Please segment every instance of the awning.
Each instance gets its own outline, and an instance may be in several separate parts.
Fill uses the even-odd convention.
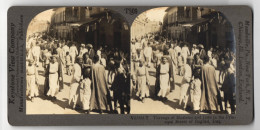
[[[93,22],[97,20],[97,18],[90,18],[86,20],[85,20],[82,22],[81,22],[67,23],[70,25],[68,26],[75,27],[79,27],[85,24],[87,24]]]
[[[179,25],[181,25],[185,27],[193,27],[195,25],[202,24],[208,21],[210,19],[200,18],[202,19],[195,20],[188,22],[186,22]]]

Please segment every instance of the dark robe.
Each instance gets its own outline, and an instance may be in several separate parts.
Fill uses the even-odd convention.
[[[212,65],[206,64],[202,67],[201,73],[202,81],[202,90],[201,99],[200,108],[201,112],[203,110],[215,111],[218,110],[218,106],[219,104],[222,109],[222,104],[220,102],[220,93],[218,87],[218,85],[216,79],[215,69]]]
[[[114,82],[112,84],[111,89],[113,90],[115,102],[117,102],[118,101],[120,105],[121,114],[124,114],[124,105],[128,106],[127,107],[127,112],[129,113],[130,111],[128,110],[130,107],[129,103],[130,99],[130,80],[127,80],[126,76],[125,78],[125,73],[121,72],[119,72],[115,75]]]
[[[103,66],[99,64],[94,64],[92,67],[92,80],[91,91],[90,106],[90,110],[112,110],[110,95],[108,88],[108,86],[106,81],[106,77],[105,70],[104,66]]]
[[[202,48],[199,54],[201,60],[202,59],[203,60],[206,55],[207,55],[205,50],[203,49]]]
[[[168,59],[169,65],[169,78],[172,78],[174,80],[170,81],[170,91],[174,90],[175,88],[174,74],[174,67],[173,69],[174,65],[173,60],[172,60],[170,56],[166,59]]]
[[[51,65],[47,64],[45,70],[45,76],[44,89],[44,94],[46,97],[49,90],[50,86],[49,88],[49,72],[50,66]]]
[[[159,81],[160,77],[160,68],[161,68],[160,64],[159,64],[156,69],[156,74],[155,79],[156,77],[155,86],[155,96],[156,98],[160,89],[160,79]]]
[[[92,59],[93,59],[95,55],[95,51],[91,48],[89,51],[89,58]]]
[[[58,67],[58,76],[59,80],[58,78],[59,84],[59,91],[63,90],[64,89],[63,78],[63,74],[62,63],[59,62]],[[61,81],[60,79],[61,76]]]
[[[63,69],[62,69],[65,65],[65,59],[63,57],[63,51],[59,46],[56,50],[57,55],[58,55],[57,59],[58,65],[58,76],[59,80],[58,78],[59,84],[59,91],[60,91],[64,88],[63,81]],[[61,81],[60,79],[61,76]]]
[[[233,95],[235,94],[235,77],[234,73],[232,73],[229,71],[228,70],[225,76],[225,80],[224,78],[223,84],[221,89],[224,93],[224,96],[225,108],[227,111],[227,101],[229,101],[230,106],[232,114],[233,113],[235,112],[235,100]]]
[[[124,93],[122,97],[123,102],[126,106],[126,111],[129,115],[130,113],[130,85],[131,87],[130,81],[131,83],[130,73],[127,74],[126,83],[124,89]]]

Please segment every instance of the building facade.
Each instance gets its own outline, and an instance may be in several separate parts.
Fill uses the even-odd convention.
[[[219,12],[212,9],[197,7],[189,7],[183,6],[185,7],[169,7],[166,11],[167,13],[165,14],[163,28],[164,32],[169,40],[177,40],[187,42],[189,43],[202,44],[207,48],[218,46],[219,46],[223,48],[227,47],[232,48],[234,45],[233,29],[231,25],[222,13]]]
[[[129,34],[130,32],[128,23],[124,19],[121,15],[105,8],[93,7],[67,7],[61,8],[54,9],[55,12],[52,17],[51,22],[51,30],[49,33],[55,37],[62,40],[67,40],[74,41],[81,44],[92,44],[96,48],[100,46],[106,45],[110,47],[119,48],[126,50],[129,50],[129,44],[130,38]]]

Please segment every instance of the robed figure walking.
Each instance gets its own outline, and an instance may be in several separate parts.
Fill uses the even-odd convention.
[[[203,66],[201,71],[202,81],[202,90],[201,101],[200,110],[203,111],[203,110],[210,111],[210,112],[219,110],[218,107],[219,104],[220,106],[221,111],[223,109],[222,106],[220,95],[220,93],[216,79],[215,68],[211,65],[209,63],[209,57],[207,56],[205,56],[204,61],[205,64]]]
[[[98,110],[102,115],[103,110],[112,110],[110,94],[108,89],[108,85],[106,81],[106,75],[104,66],[99,63],[99,56],[97,55],[95,55],[93,59],[94,64],[92,66],[92,84],[91,88],[92,92],[91,91],[90,106],[90,110]]]

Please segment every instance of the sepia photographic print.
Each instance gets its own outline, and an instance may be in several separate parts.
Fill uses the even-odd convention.
[[[136,17],[131,27],[131,70],[133,78],[132,80],[131,99],[131,114],[214,114],[236,114],[236,58],[235,54],[236,52],[233,28],[231,24],[222,13],[216,10],[208,8],[183,6],[184,7],[169,7],[153,8],[142,13]]]
[[[26,92],[27,97],[26,104],[26,114],[79,114],[83,113],[88,114],[119,114],[126,114],[130,112],[130,75],[129,70],[130,64],[129,60],[130,44],[130,40],[129,27],[127,22],[120,14],[106,8],[96,7],[64,7],[46,10],[33,18],[28,27],[26,38],[26,83],[27,81]]]

